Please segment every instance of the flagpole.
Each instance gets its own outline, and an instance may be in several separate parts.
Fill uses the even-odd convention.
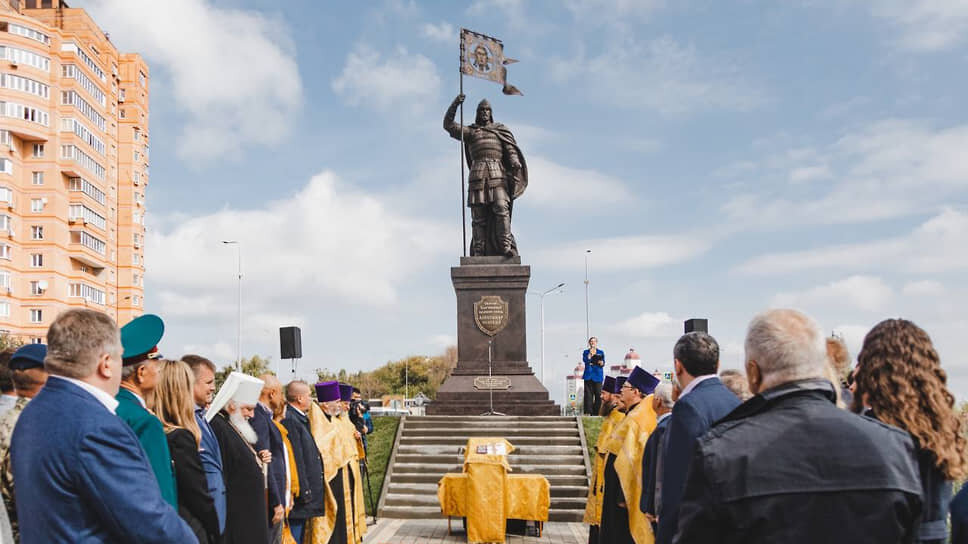
[[[462,238],[463,256],[467,258],[466,223],[466,202],[464,162],[465,162],[464,131],[463,101],[461,102],[460,107],[461,147],[460,145],[461,193]],[[463,95],[463,75],[464,41],[462,36],[460,49],[461,53],[459,61],[459,94]]]

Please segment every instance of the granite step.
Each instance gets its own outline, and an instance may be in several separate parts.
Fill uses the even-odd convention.
[[[386,506],[381,510],[380,517],[386,518],[403,519],[438,519],[443,518],[439,506],[430,507],[426,506],[421,507],[407,506]],[[570,522],[579,521],[583,518],[584,512],[584,506],[580,509],[555,509],[549,511],[549,521],[566,521]]]
[[[456,430],[454,433],[429,436],[422,436],[418,437],[404,436],[400,438],[400,446],[419,445],[449,445],[466,446],[468,436],[461,436]],[[533,437],[523,436],[515,437],[512,443],[515,447],[522,446],[559,445],[580,445],[580,440],[576,431],[576,436],[561,436]]]
[[[390,486],[397,484],[429,484],[433,486],[433,493],[436,493],[436,486],[444,473],[416,473],[394,472]],[[582,487],[587,489],[588,480],[584,474],[579,475],[573,474],[544,474],[545,478],[549,481],[552,491],[559,486],[568,487]]]
[[[419,494],[436,496],[438,487],[437,483],[407,483],[395,481],[390,486],[387,494]],[[587,495],[588,490],[587,486],[581,485],[553,485],[550,489],[552,497],[578,497],[584,499]]]

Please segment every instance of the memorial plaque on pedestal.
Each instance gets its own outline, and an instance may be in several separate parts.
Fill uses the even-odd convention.
[[[521,265],[520,257],[461,257],[460,267],[451,267],[451,276],[457,299],[458,341],[458,361],[456,367],[438,390],[437,399],[427,406],[427,415],[479,415],[489,410],[489,401],[493,394],[494,410],[509,415],[560,415],[560,409],[549,397],[548,390],[536,379],[527,359],[526,332],[526,292],[530,278],[530,266]]]

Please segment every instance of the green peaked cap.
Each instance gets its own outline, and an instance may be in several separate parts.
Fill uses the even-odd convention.
[[[150,354],[156,351],[165,329],[163,320],[159,316],[152,314],[144,314],[128,323],[120,329],[123,352],[122,356],[124,365],[136,364],[148,359]]]

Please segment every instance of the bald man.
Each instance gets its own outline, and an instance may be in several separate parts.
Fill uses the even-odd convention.
[[[281,382],[272,374],[265,374],[260,377],[265,383],[250,422],[258,437],[255,448],[263,459],[269,458],[267,478],[268,494],[268,510],[267,514],[270,531],[270,544],[277,544],[281,542],[283,520],[285,511],[286,470],[285,465],[287,461],[281,435],[273,420],[273,410],[278,408],[284,402]]]

